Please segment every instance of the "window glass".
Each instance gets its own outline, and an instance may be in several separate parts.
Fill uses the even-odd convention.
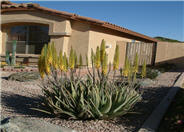
[[[12,27],[10,31],[10,34],[8,34],[8,40],[11,41],[15,40],[20,41],[26,41],[26,35],[27,27],[25,26],[14,26],[16,27]]]
[[[13,40],[15,40],[17,41],[17,45],[16,52],[22,54],[40,54],[41,52],[42,47],[50,41],[50,38],[48,34],[49,28],[48,26],[32,25],[24,25],[22,26],[15,26],[11,28],[9,33],[8,34],[8,40],[6,44],[6,50],[9,50],[7,51],[12,52],[12,44]]]

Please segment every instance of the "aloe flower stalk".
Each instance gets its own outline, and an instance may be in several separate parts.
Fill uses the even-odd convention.
[[[117,44],[116,46],[114,58],[113,65],[113,70],[118,70],[119,68],[119,46]]]

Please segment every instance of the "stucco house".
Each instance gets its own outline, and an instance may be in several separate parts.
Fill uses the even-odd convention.
[[[78,55],[81,54],[84,56],[86,55],[90,56],[91,48],[95,50],[97,46],[101,43],[102,39],[105,39],[107,47],[107,51],[109,55],[109,61],[112,61],[116,44],[119,42],[130,42],[134,41],[139,42],[155,43],[158,41],[155,39],[147,36],[127,29],[110,23],[98,20],[91,18],[80,16],[79,15],[62,11],[59,11],[47,8],[34,3],[25,3],[19,4],[8,1],[1,1],[1,27],[0,36],[1,38],[0,53],[2,57],[5,56],[6,51],[9,50],[11,51],[11,44],[13,40],[17,40],[17,49],[16,54],[18,58],[30,57],[35,58],[39,56],[42,46],[50,41],[55,43],[58,52],[60,49],[64,52],[69,53],[71,46],[75,49]],[[123,54],[125,52],[123,48],[119,51]]]

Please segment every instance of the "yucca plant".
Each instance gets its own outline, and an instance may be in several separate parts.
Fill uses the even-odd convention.
[[[121,116],[131,111],[133,107],[137,102],[141,100],[141,94],[138,93],[132,85],[125,85],[124,82],[118,83],[114,80],[109,78],[109,74],[111,70],[110,65],[108,65],[108,56],[105,50],[100,56],[100,66],[97,65],[99,60],[99,49],[98,47],[95,54],[92,50],[91,53],[91,59],[90,59],[92,66],[92,71],[88,70],[88,72],[85,77],[72,76],[65,74],[61,74],[60,76],[56,74],[46,74],[44,75],[48,77],[44,79],[41,87],[44,95],[43,100],[45,108],[41,110],[39,109],[35,109],[61,118],[78,119],[110,119],[116,117]],[[69,67],[66,65],[67,61],[66,52],[63,57],[61,51],[58,58],[58,68],[59,70],[62,63],[63,69],[59,71],[66,73],[67,70],[63,70],[66,69],[71,70],[74,68],[73,65],[72,53],[70,53],[69,62]],[[47,58],[47,46],[43,46],[42,53],[39,60],[39,67],[40,75],[44,71],[45,72],[45,62],[43,66],[41,62]],[[86,55],[86,61],[89,68],[88,62],[88,58]],[[50,66],[52,71],[52,63]],[[74,73],[68,72],[72,75]]]

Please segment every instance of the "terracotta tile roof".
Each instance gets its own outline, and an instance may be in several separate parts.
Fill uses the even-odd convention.
[[[141,40],[152,42],[157,42],[158,40],[142,34],[138,33],[122,27],[116,25],[111,23],[95,19],[87,17],[80,16],[76,14],[65,12],[47,8],[46,7],[42,7],[38,4],[34,3],[23,3],[19,4],[10,2],[11,1],[5,0],[7,1],[1,1],[1,13],[12,11],[27,10],[37,10],[52,14],[61,16],[69,19],[81,21],[88,22],[91,24],[97,25],[105,28],[117,31],[128,34],[129,35],[137,38]]]

